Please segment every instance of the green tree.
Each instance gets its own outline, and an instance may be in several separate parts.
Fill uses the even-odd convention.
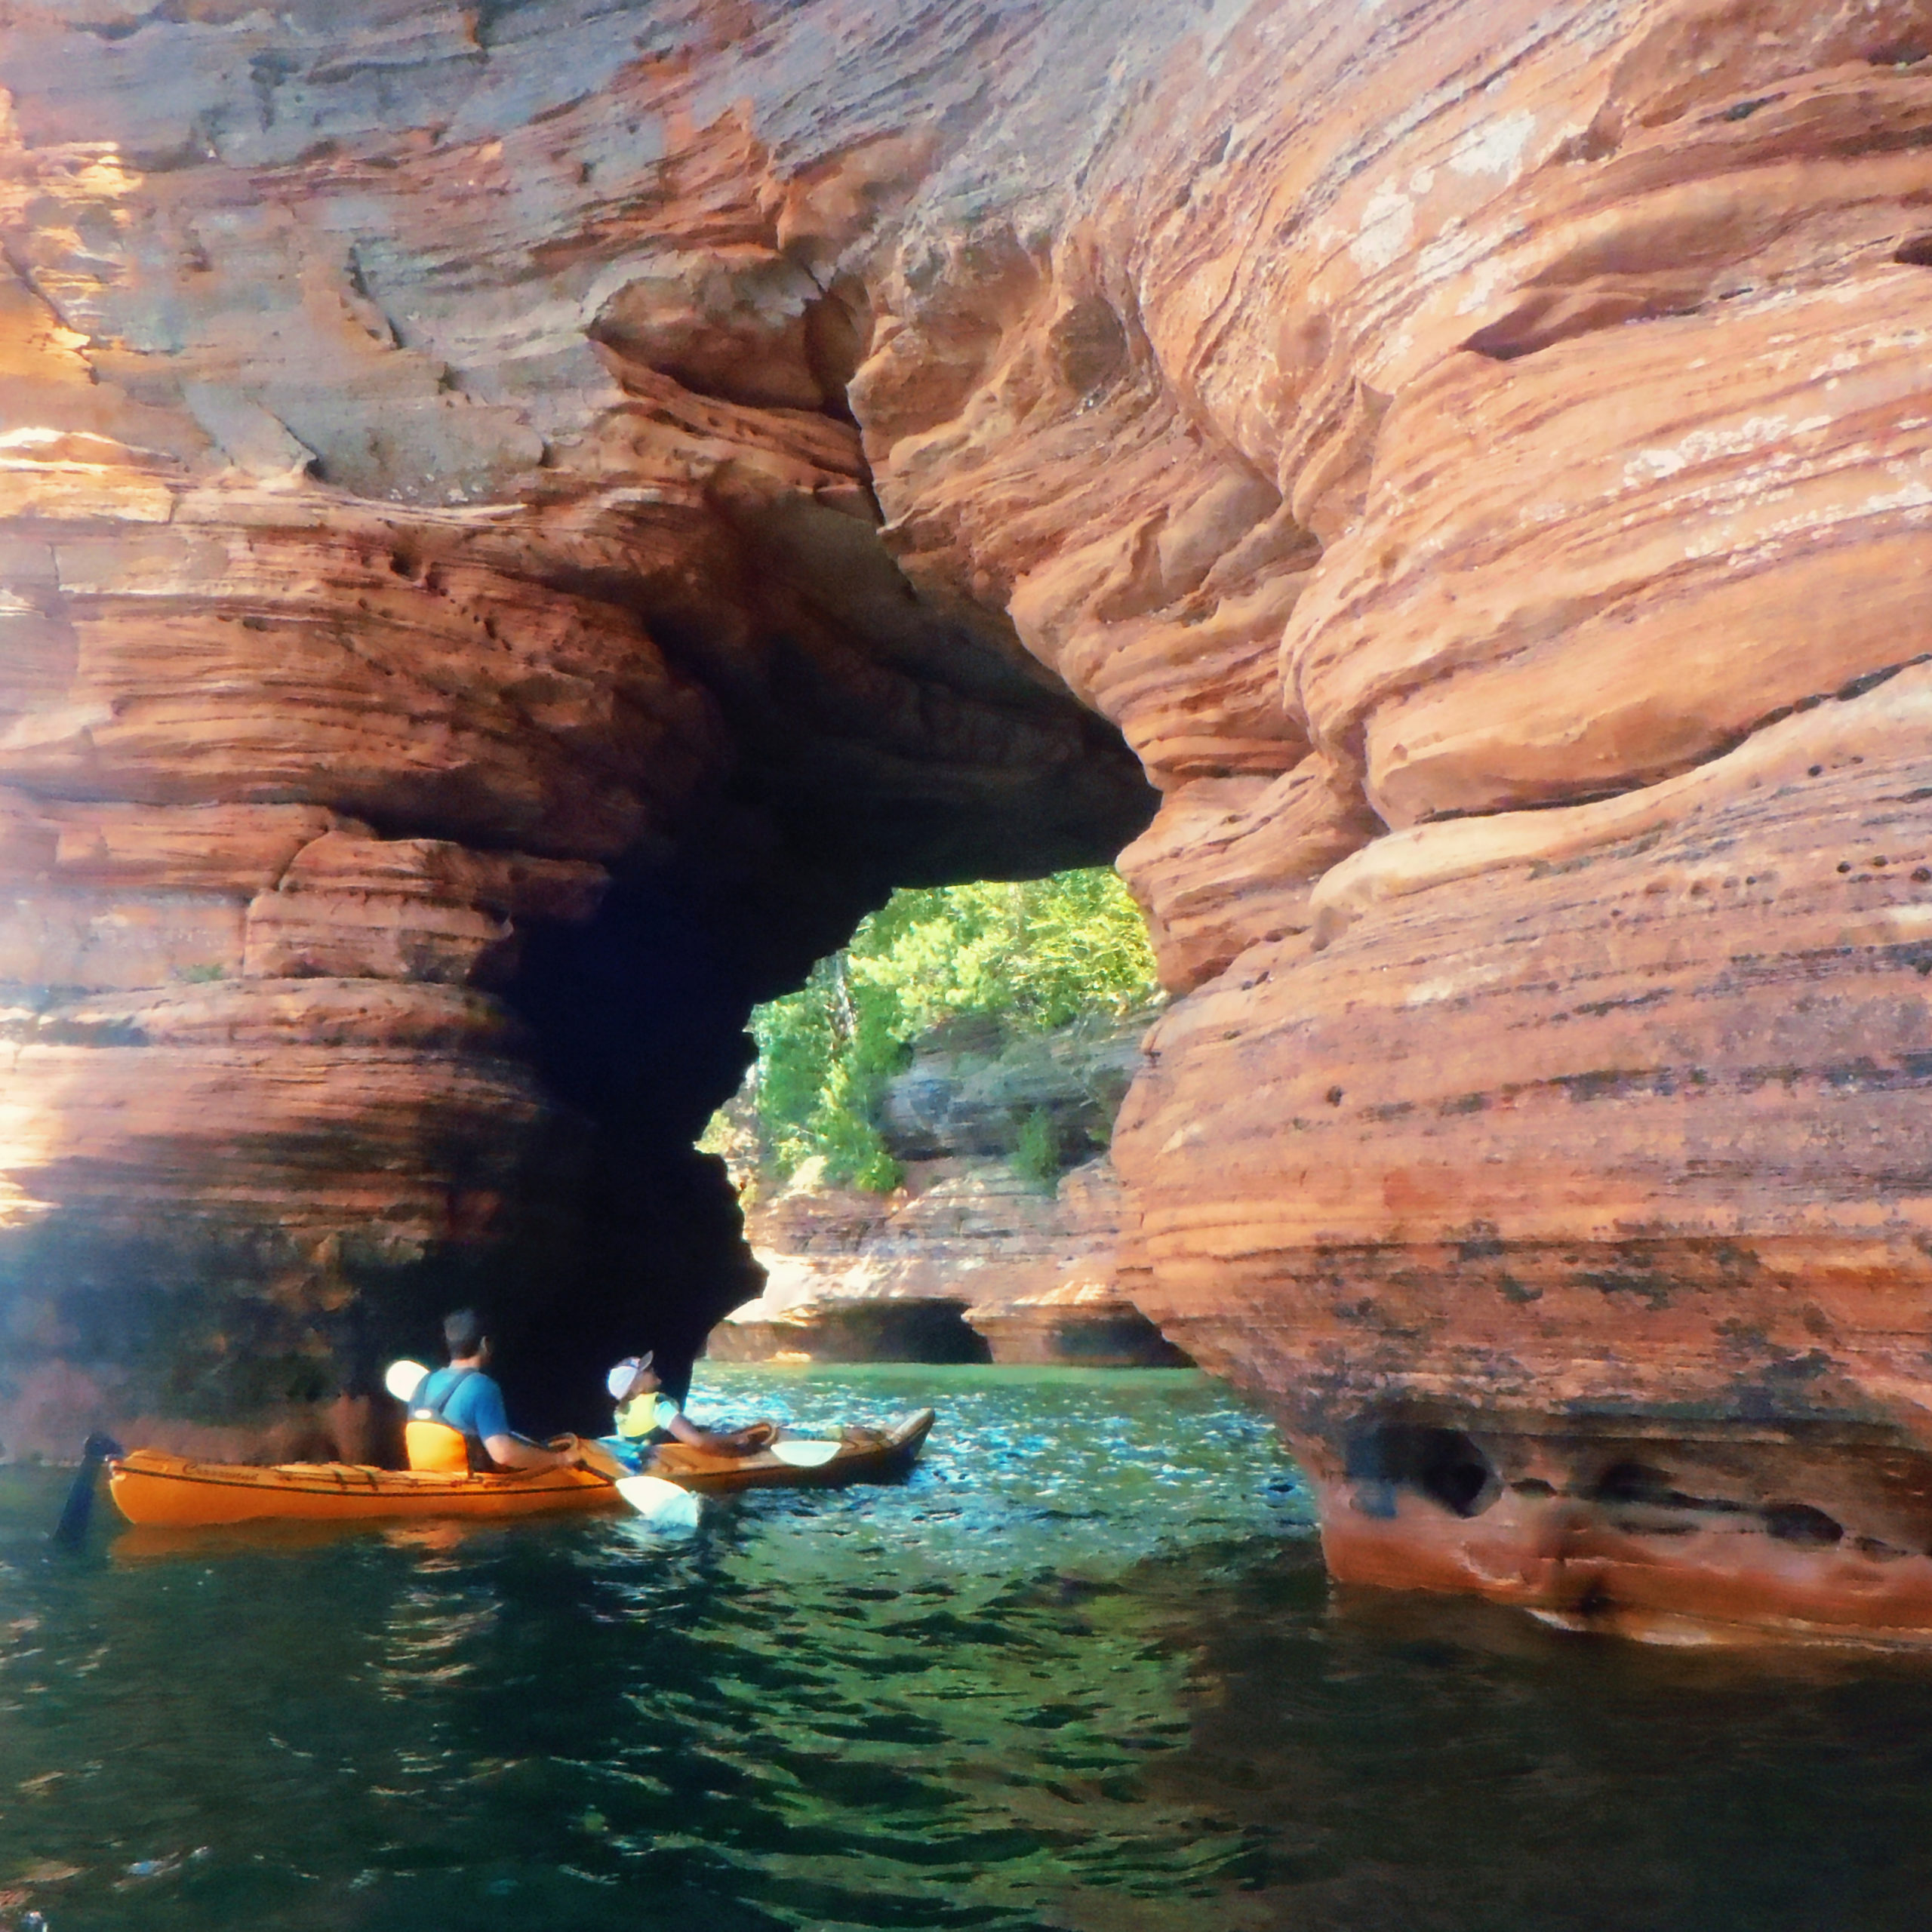
[[[995,1018],[1007,1032],[1048,1032],[1087,1016],[1121,1017],[1155,991],[1153,961],[1139,911],[1112,869],[1094,867],[1039,880],[903,890],[861,924],[845,951],[818,964],[799,991],[757,1009],[752,1025],[758,1051],[756,1100],[767,1149],[781,1177],[815,1155],[824,1157],[827,1178],[882,1191],[895,1184],[900,1171],[878,1132],[878,1112],[886,1081],[906,1063],[912,1043],[948,1020],[971,1014]]]

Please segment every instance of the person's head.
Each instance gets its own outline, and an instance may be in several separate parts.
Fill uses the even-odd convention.
[[[661,1385],[653,1365],[654,1352],[647,1352],[640,1357],[627,1358],[613,1367],[607,1374],[607,1387],[613,1399],[621,1406],[638,1395],[656,1391]]]
[[[451,1362],[480,1361],[488,1357],[490,1347],[489,1340],[479,1315],[472,1309],[461,1309],[448,1314],[443,1321],[443,1331],[446,1346]]]

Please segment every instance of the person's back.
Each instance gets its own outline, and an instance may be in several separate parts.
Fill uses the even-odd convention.
[[[648,1352],[641,1356],[627,1358],[608,1372],[606,1385],[616,1405],[614,1441],[635,1466],[640,1466],[651,1450],[672,1441],[725,1454],[750,1454],[768,1444],[777,1432],[774,1423],[755,1423],[736,1430],[721,1432],[699,1428],[683,1415],[680,1404],[663,1393],[654,1366],[654,1352]]]
[[[552,1449],[529,1442],[511,1432],[500,1389],[485,1371],[491,1346],[477,1314],[466,1309],[454,1312],[443,1323],[451,1365],[426,1376],[408,1405],[404,1444],[411,1469],[445,1473],[540,1469],[571,1466],[577,1460],[575,1438],[563,1438],[563,1446]]]
[[[452,1472],[469,1470],[487,1472],[498,1467],[485,1446],[491,1438],[509,1434],[506,1407],[499,1385],[478,1367],[454,1364],[429,1374],[410,1401],[405,1427],[405,1447],[410,1468]]]

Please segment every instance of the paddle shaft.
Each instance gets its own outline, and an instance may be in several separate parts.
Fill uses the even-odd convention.
[[[85,1538],[88,1527],[99,1470],[106,1460],[124,1454],[120,1444],[102,1433],[90,1434],[84,1444],[81,1463],[50,1540],[57,1549],[76,1549]]]

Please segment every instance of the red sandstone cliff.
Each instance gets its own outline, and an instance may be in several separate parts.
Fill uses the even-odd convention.
[[[561,0],[480,12],[361,1],[284,14],[100,1],[2,13],[5,549],[0,709],[11,1044],[0,1128],[15,1359],[142,1394],[223,1349],[335,1368],[490,1256],[565,1358],[645,1301],[689,1331],[728,1298],[709,1249],[643,1285],[706,1187],[671,1151],[734,1078],[734,1019],[892,882],[1124,854],[1177,990],[1115,1144],[1146,1237],[1141,1303],[1191,1354],[1269,1397],[1322,1489],[1331,1561],[1346,1576],[1478,1589],[1569,1618],[1660,1628],[1679,1615],[1900,1632],[1932,1629],[1932,1185],[1922,1154],[1929,880],[1924,724],[1932,503],[1925,326],[1932,14],[1921,3],[1297,4],[683,5],[637,17]],[[591,1305],[529,1286],[561,1243],[609,1293]],[[1161,795],[1152,825],[1112,741],[1065,694],[1120,729]],[[103,1340],[148,1295],[158,1368]]]

